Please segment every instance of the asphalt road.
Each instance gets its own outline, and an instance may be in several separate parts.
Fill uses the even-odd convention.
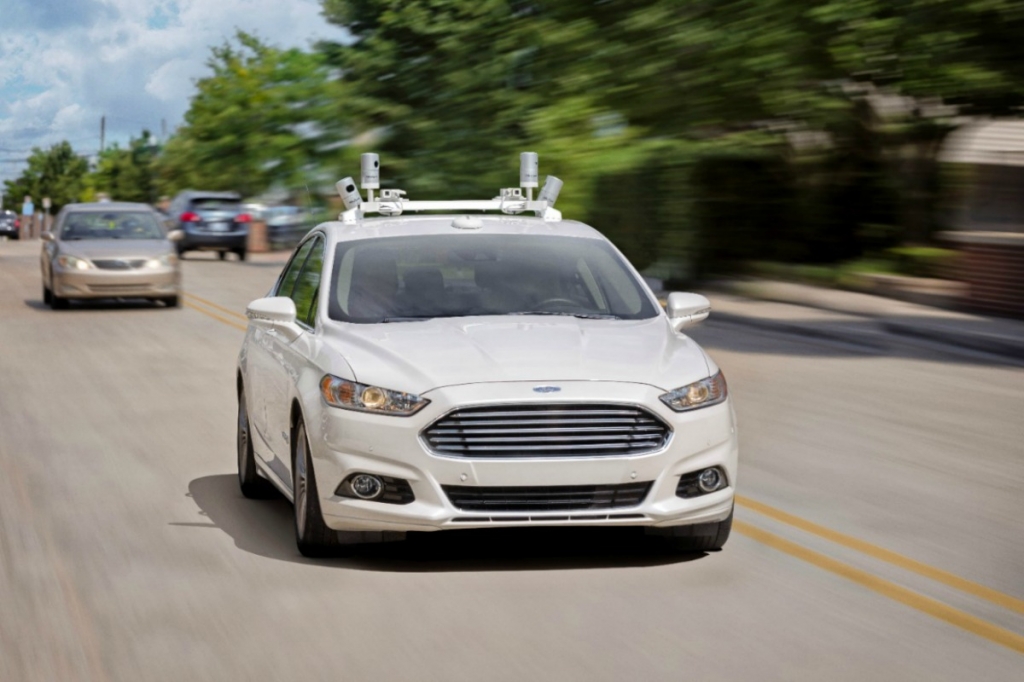
[[[1024,369],[917,349],[876,354],[840,344],[812,342],[711,321],[694,333],[726,371],[737,408],[742,435],[740,494],[733,537],[722,553],[673,557],[653,537],[610,531],[448,532],[374,548],[347,559],[308,562],[295,551],[288,503],[242,499],[234,480],[234,363],[242,336],[244,304],[266,292],[281,266],[194,259],[185,263],[186,306],[175,311],[148,305],[88,305],[56,313],[41,305],[37,243],[0,243],[0,681],[283,680],[957,680],[1023,680],[1024,658]]]

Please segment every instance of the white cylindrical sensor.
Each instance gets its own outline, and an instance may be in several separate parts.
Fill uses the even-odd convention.
[[[535,188],[539,186],[538,182],[539,176],[539,165],[538,154],[534,152],[523,152],[520,156],[521,163],[520,172],[520,187],[525,188]]]
[[[346,209],[348,210],[356,208],[360,206],[362,202],[360,193],[352,177],[346,177],[336,183],[336,188],[341,198]]]
[[[365,190],[368,189],[379,189],[379,156],[375,153],[363,153],[361,156],[361,188]]]
[[[554,206],[564,182],[554,176],[547,176],[543,187],[538,197],[538,201],[547,201],[549,206]]]

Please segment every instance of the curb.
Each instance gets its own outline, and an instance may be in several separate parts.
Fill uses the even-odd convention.
[[[713,308],[710,321],[718,321],[751,327],[767,331],[786,333],[821,340],[840,343],[873,351],[886,350],[889,346],[885,341],[881,332],[844,332],[840,333],[822,329],[812,325],[771,320],[722,311],[715,311]]]
[[[952,332],[948,329],[938,329],[920,325],[912,325],[880,319],[879,323],[884,330],[894,335],[925,340],[956,348],[962,348],[1019,360],[1024,360],[1024,339],[1015,340],[1010,338],[983,334],[965,334]]]

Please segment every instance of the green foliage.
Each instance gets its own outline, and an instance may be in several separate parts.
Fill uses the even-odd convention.
[[[948,193],[935,156],[960,115],[1014,115],[1024,104],[1024,3],[1013,0],[601,0],[322,0],[324,19],[348,30],[350,41],[318,44],[314,50],[278,49],[245,32],[211,51],[208,76],[199,80],[184,125],[157,151],[146,136],[103,153],[84,190],[144,201],[188,187],[237,191],[250,196],[274,188],[329,187],[341,176],[354,175],[359,151],[381,152],[384,182],[420,197],[493,196],[499,187],[515,183],[517,154],[526,149],[542,154],[542,171],[567,180],[558,208],[603,229],[635,263],[678,277],[728,270],[751,258],[788,262],[847,263],[905,242],[926,243],[940,221],[939,198]],[[890,252],[886,264],[906,260]]]
[[[184,124],[170,140],[157,160],[157,185],[161,193],[170,194],[187,187],[211,190],[232,190],[251,196],[279,182],[285,186],[302,186],[321,161],[337,153],[322,151],[326,138],[337,140],[348,131],[337,123],[342,94],[319,55],[295,49],[282,50],[267,45],[254,36],[240,31],[235,42],[213,48],[208,64],[213,75],[200,79]]]
[[[51,212],[55,213],[66,204],[78,202],[85,185],[85,177],[88,171],[88,163],[86,159],[77,155],[67,141],[52,145],[48,150],[34,147],[27,161],[27,167],[17,179],[5,181],[4,193],[10,203],[20,207],[23,196],[31,196],[37,209],[41,209],[42,198],[50,197],[52,205]]]
[[[94,197],[97,193],[105,193],[111,200],[150,203],[155,203],[158,198],[154,181],[154,161],[160,149],[149,132],[144,130],[140,138],[131,138],[127,150],[115,145],[101,152],[95,169],[87,178],[88,193]]]

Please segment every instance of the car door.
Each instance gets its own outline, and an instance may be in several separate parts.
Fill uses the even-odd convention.
[[[268,406],[273,399],[273,390],[284,378],[279,379],[276,374],[284,371],[283,365],[273,356],[277,351],[272,341],[280,333],[253,325],[250,329],[251,336],[247,345],[245,377],[251,425],[257,436],[253,441],[254,451],[277,474],[288,482],[288,466],[283,462],[291,456],[289,450],[277,447],[267,420]],[[299,246],[286,266],[268,296],[289,296],[313,245],[313,240],[309,240]]]
[[[267,436],[279,458],[290,467],[291,439],[291,399],[296,394],[295,385],[302,373],[310,365],[315,331],[315,304],[319,288],[324,258],[324,238],[318,234],[307,241],[308,254],[298,275],[288,291],[282,290],[278,295],[289,296],[296,304],[296,322],[305,332],[293,341],[278,333],[268,334],[268,350],[271,361],[277,365],[268,374],[268,383],[266,397]]]

